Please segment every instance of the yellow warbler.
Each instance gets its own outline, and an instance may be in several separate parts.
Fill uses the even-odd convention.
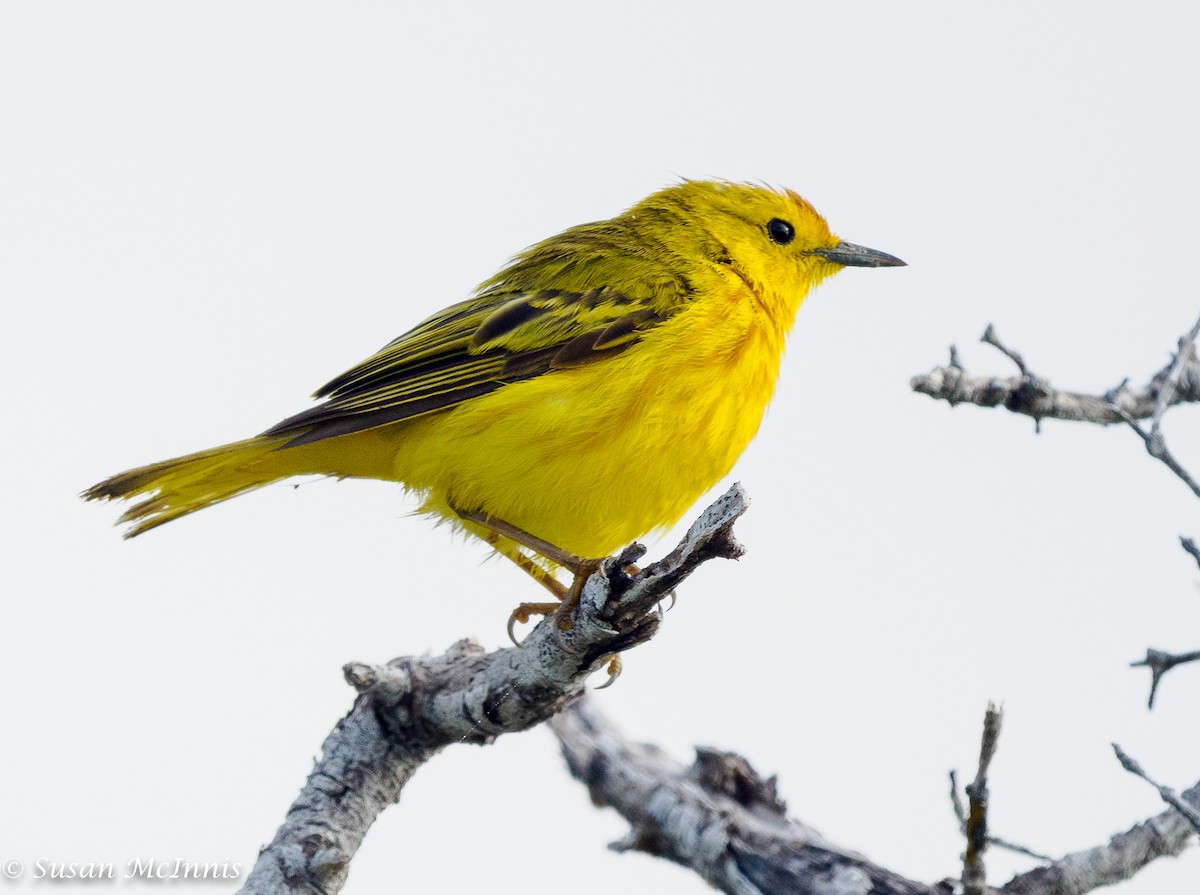
[[[434,315],[316,392],[325,402],[289,418],[256,437],[114,475],[85,492],[85,498],[144,498],[124,512],[130,536],[276,480],[310,474],[395,480],[423,497],[422,511],[475,533],[554,590],[551,571],[572,557],[603,557],[636,538],[670,525],[729,470],[756,432],[775,385],[787,332],[807,291],[843,266],[882,267],[905,263],[887,254],[838,240],[812,206],[796,194],[729,182],[686,181],[657,192],[610,220],[573,227],[524,251],[469,298]]]

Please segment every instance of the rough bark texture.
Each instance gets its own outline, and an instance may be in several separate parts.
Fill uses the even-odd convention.
[[[812,828],[787,818],[785,805],[776,797],[774,780],[763,780],[744,759],[730,753],[699,749],[695,764],[686,769],[654,746],[627,742],[585,697],[578,698],[552,720],[572,775],[588,786],[594,802],[615,808],[633,827],[628,837],[612,847],[621,850],[640,850],[689,867],[722,892],[737,895],[946,895],[952,890],[949,883],[930,885],[908,880],[826,840]]]
[[[987,888],[984,856],[991,840],[988,824],[988,769],[997,749],[1002,720],[1002,712],[989,704],[985,717],[978,768],[975,778],[966,788],[969,804],[964,826],[966,842],[966,851],[963,859],[964,867],[962,879],[964,895],[983,895]]]
[[[619,851],[636,850],[668,859],[691,869],[715,887],[732,895],[944,895],[963,891],[957,880],[928,884],[910,880],[828,841],[812,828],[786,816],[786,807],[776,794],[774,779],[764,780],[742,757],[702,748],[691,768],[683,767],[654,746],[628,742],[585,696],[569,703],[551,722],[573,775],[587,786],[595,802],[616,809],[631,825],[630,834],[610,847]],[[982,887],[986,895],[1078,895],[1133,877],[1150,861],[1182,852],[1193,833],[1189,820],[1171,809],[1112,838],[1108,844],[1066,856],[1018,876],[1001,888]],[[1181,795],[1191,806],[1200,804],[1199,784]]]
[[[737,484],[703,513],[674,552],[631,577],[623,571],[645,551],[637,544],[605,564],[605,570],[589,577],[566,631],[558,618],[549,616],[530,633],[522,647],[487,652],[470,640],[459,641],[442,656],[395,659],[385,665],[350,664],[344,669],[347,679],[361,693],[348,715],[337,724],[324,743],[323,754],[271,843],[262,850],[241,891],[245,893],[285,893],[299,889],[332,895],[345,884],[349,863],[376,816],[395,800],[414,771],[449,744],[460,742],[487,743],[503,733],[527,729],[549,718],[584,687],[585,680],[611,656],[650,638],[660,625],[656,608],[695,567],[713,557],[737,558],[742,552],[732,534],[732,525],[749,505],[743,490]]]
[[[1017,876],[999,890],[1008,895],[1078,895],[1131,878],[1150,862],[1160,857],[1177,855],[1186,848],[1193,833],[1191,825],[1179,812],[1169,809],[1115,836],[1105,845],[1067,855],[1051,864]],[[1200,806],[1200,782],[1182,794],[1182,798],[1194,806]]]
[[[984,407],[1001,407],[1039,420],[1049,418],[1089,422],[1104,425],[1154,418],[1157,413],[1161,417],[1162,409],[1179,403],[1200,401],[1200,366],[1195,353],[1194,338],[1182,340],[1175,359],[1152,377],[1143,389],[1132,390],[1124,383],[1105,394],[1087,394],[1056,389],[1044,378],[1034,375],[1026,366],[1021,356],[1003,346],[990,326],[981,340],[996,347],[1017,364],[1021,375],[1007,378],[973,376],[959,363],[956,350],[952,348],[950,364],[912,378],[910,384],[913,390],[953,405],[966,403]]]

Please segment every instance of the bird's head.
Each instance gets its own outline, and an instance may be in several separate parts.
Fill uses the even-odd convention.
[[[904,266],[905,262],[891,255],[841,240],[831,232],[825,220],[807,201],[792,191],[779,191],[755,185],[717,181],[685,181],[650,196],[626,213],[640,219],[658,240],[682,258],[729,266],[757,292],[777,294],[794,307],[814,285],[846,266],[871,267]]]

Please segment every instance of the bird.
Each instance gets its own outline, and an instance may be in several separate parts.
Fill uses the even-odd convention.
[[[793,191],[731,181],[684,180],[659,190],[611,219],[575,226],[523,250],[467,298],[432,315],[314,393],[320,402],[247,439],[122,472],[86,489],[83,498],[137,500],[119,517],[129,537],[273,482],[308,475],[376,479],[400,483],[421,500],[418,512],[481,539],[563,600],[569,591],[557,576],[562,569],[579,577],[626,543],[669,528],[730,469],[756,433],[776,386],[787,335],[809,290],[842,268],[905,266],[895,256],[840,240],[810,203]],[[550,612],[554,604],[527,604],[532,612]]]

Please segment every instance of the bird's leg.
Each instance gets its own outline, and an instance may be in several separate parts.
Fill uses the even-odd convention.
[[[584,583],[593,572],[600,568],[601,560],[583,560],[577,557],[578,562],[571,585],[567,588],[547,570],[503,540],[499,534],[489,533],[486,537],[487,542],[498,552],[507,558],[549,590],[560,603],[520,603],[510,616],[508,627],[510,640],[517,644],[513,631],[516,623],[527,623],[532,615],[557,615],[557,623],[560,630],[571,630],[572,616],[578,604]]]
[[[565,550],[503,520],[479,511],[462,511],[455,508],[454,512],[463,519],[478,525],[517,543],[550,560],[577,575],[585,572],[589,575],[597,569],[600,561],[583,557]]]
[[[585,560],[589,565],[581,565],[575,572],[575,576],[559,607],[556,620],[560,630],[570,630],[573,624],[572,619],[573,614],[578,605],[584,584],[592,573],[600,569],[602,560]]]
[[[514,635],[515,625],[527,623],[533,615],[551,615],[559,610],[568,592],[566,587],[545,569],[510,544],[504,542],[499,535],[488,533],[485,537],[488,544],[549,590],[558,602],[522,602],[511,612],[506,629],[510,640],[517,646],[521,645]]]
[[[587,579],[602,567],[603,560],[585,558],[568,552],[509,523],[478,511],[466,512],[451,508],[464,520],[475,524],[486,530],[484,537],[487,543],[549,590],[560,603],[542,603],[522,602],[511,612],[506,631],[514,645],[521,646],[514,633],[516,624],[525,624],[535,615],[557,615],[556,622],[560,630],[570,630],[573,616]],[[546,569],[511,544],[523,546],[572,572],[574,577],[568,589]],[[598,690],[611,686],[621,674],[622,666],[619,655],[613,653],[607,660],[608,679]],[[621,570],[629,576],[639,573],[637,564],[629,563]],[[671,591],[672,606],[675,594]]]
[[[499,535],[490,532],[485,537],[486,542],[500,554],[511,561],[549,591],[556,600],[562,601],[568,595],[568,589],[546,569],[527,556],[503,541]],[[557,608],[557,604],[535,604],[539,605],[550,605]]]
[[[479,511],[464,511],[451,507],[459,517],[486,530],[485,540],[495,549],[549,590],[562,605],[543,603],[523,603],[511,614],[508,627],[510,638],[515,640],[512,633],[515,624],[527,622],[531,615],[557,613],[557,621],[561,630],[570,630],[572,616],[587,578],[601,567],[602,560],[585,558],[561,548],[501,519]],[[522,546],[566,569],[575,576],[570,588],[566,588],[547,570],[527,556],[505,544],[502,538]]]

